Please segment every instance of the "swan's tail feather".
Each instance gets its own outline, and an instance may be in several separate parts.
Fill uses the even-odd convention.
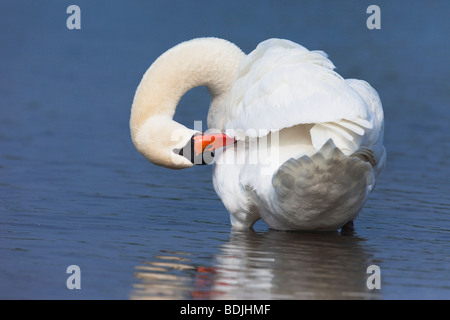
[[[355,219],[360,209],[363,205],[375,182],[372,166],[366,161],[358,156],[347,156],[336,147],[330,139],[319,151],[310,157],[304,156],[296,159],[292,158],[284,163],[277,171],[271,180],[275,192],[273,202],[281,210],[275,210],[282,213],[274,219],[280,228],[295,225],[297,229],[301,229],[303,225],[309,229],[332,230],[340,227],[350,220]],[[360,154],[370,158],[370,152]]]

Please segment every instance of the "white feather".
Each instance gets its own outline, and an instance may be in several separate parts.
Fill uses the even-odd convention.
[[[237,228],[249,228],[261,217],[271,228],[286,230],[335,230],[357,216],[375,184],[375,178],[384,166],[385,154],[383,143],[383,113],[381,103],[377,93],[367,82],[353,79],[346,80],[334,71],[334,65],[323,52],[309,50],[288,40],[270,39],[259,44],[257,48],[244,58],[239,68],[217,123],[221,125],[220,129],[242,141],[216,156],[217,162],[213,175],[215,189],[230,213],[233,226]],[[257,150],[249,147],[253,140],[260,146]],[[230,158],[241,159],[241,163],[229,162]],[[249,159],[258,159],[254,163]]]
[[[338,121],[343,119],[354,120],[367,118],[367,106],[359,94],[352,89],[342,77],[333,71],[334,66],[323,52],[311,51],[290,41],[277,39],[271,39],[263,42],[243,60],[239,69],[227,100],[225,104],[223,130],[230,129],[240,129],[244,131],[251,129],[266,129],[271,131],[278,130],[300,124],[330,122]]]

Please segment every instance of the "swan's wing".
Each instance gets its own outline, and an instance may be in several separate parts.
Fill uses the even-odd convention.
[[[365,82],[358,80],[345,80],[333,70],[334,66],[325,53],[318,51],[310,51],[299,45],[287,40],[271,39],[261,43],[255,50],[245,57],[239,69],[224,108],[223,128],[229,135],[255,137],[265,136],[269,131],[274,131],[300,124],[316,124],[311,130],[311,141],[317,151],[330,139],[347,155],[352,154],[364,145],[369,148],[379,139],[382,126],[382,111],[378,93]],[[370,132],[369,139],[365,136]]]
[[[224,125],[225,129],[240,129],[248,132],[248,136],[255,136],[254,129],[257,136],[261,136],[259,129],[265,129],[273,131],[298,124],[331,122],[342,119],[357,120],[364,126],[370,126],[366,119],[368,116],[364,100],[350,87],[340,75],[333,71],[334,66],[324,53],[320,51],[310,51],[303,47],[288,40],[271,39],[263,42],[243,60],[232,87],[225,107],[226,111]]]
[[[345,119],[336,120],[331,122],[319,123],[313,126],[310,132],[313,145],[318,150],[331,138],[336,146],[342,150],[347,155],[352,154],[370,163],[374,167],[377,174],[383,169],[386,157],[383,144],[384,128],[384,119],[381,101],[377,92],[366,82],[362,80],[352,79],[346,79],[345,83],[363,99],[367,115],[366,119],[355,119],[351,120]]]
[[[369,85],[366,81],[354,79],[347,79],[346,83],[362,97],[366,103],[368,112],[372,128],[369,130],[365,130],[364,138],[361,142],[358,152],[364,154],[365,150],[369,150],[373,156],[374,163],[373,164],[375,169],[376,175],[384,168],[386,157],[385,149],[383,145],[384,133],[384,115],[381,100],[376,90]]]

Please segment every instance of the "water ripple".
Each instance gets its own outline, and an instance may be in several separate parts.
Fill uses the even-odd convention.
[[[372,258],[361,244],[364,240],[357,237],[348,237],[337,234],[312,234],[270,231],[264,232],[247,232],[231,231],[228,242],[222,244],[210,265],[200,265],[196,263],[198,258],[187,253],[174,253],[170,255],[158,255],[136,267],[134,290],[131,295],[131,299],[345,299],[380,299],[381,293],[368,290],[366,283],[368,276],[366,272],[367,267],[373,263]]]

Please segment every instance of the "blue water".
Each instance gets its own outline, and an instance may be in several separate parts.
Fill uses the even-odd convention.
[[[11,1],[0,2],[0,299],[221,299],[322,299],[335,298],[390,299],[450,299],[450,131],[450,77],[448,32],[450,7],[447,1],[295,1],[73,1]],[[377,89],[383,102],[386,122],[385,142],[389,160],[370,199],[355,224],[355,232],[351,235],[338,233],[322,234],[275,232],[258,221],[253,232],[232,232],[228,214],[213,190],[210,167],[202,166],[175,172],[150,164],[136,151],[130,139],[128,123],[133,95],[142,75],[158,55],[179,42],[201,36],[214,36],[228,39],[249,53],[262,40],[273,37],[286,38],[312,49],[325,50],[343,77],[365,79]],[[205,120],[209,101],[206,89],[197,87],[184,97],[174,119],[192,127],[194,120]],[[370,30],[366,28],[367,6],[377,3],[381,9],[381,30]],[[81,30],[68,30],[66,7],[76,3],[81,9]],[[81,272],[81,290],[69,290],[66,285],[68,265],[79,265]],[[378,265],[381,271],[381,289],[369,290],[366,285],[368,265]]]

